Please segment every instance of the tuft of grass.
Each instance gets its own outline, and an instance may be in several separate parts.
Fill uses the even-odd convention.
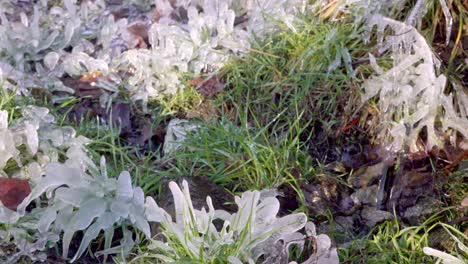
[[[173,95],[167,96],[163,99],[158,100],[157,102],[152,102],[157,104],[162,110],[160,115],[169,116],[184,116],[188,113],[195,111],[201,107],[203,103],[203,97],[196,89],[192,87],[187,84],[187,87]]]
[[[277,121],[287,123],[288,119],[294,118],[296,106],[304,110],[302,125],[312,120],[311,125],[318,125],[332,134],[335,129],[340,127],[352,113],[357,102],[356,75],[360,72],[352,69],[352,65],[348,65],[342,61],[341,66],[331,67],[338,56],[349,53],[353,60],[367,53],[367,49],[361,41],[359,28],[352,24],[327,24],[313,19],[303,24],[297,33],[291,32],[284,32],[276,34],[259,43],[254,43],[254,47],[263,53],[252,53],[232,62],[226,69],[227,88],[225,93],[218,97],[218,103],[230,105],[239,110],[235,121],[241,123],[246,119],[250,120],[254,118],[264,125],[286,109],[285,114]],[[350,108],[348,112],[343,111],[347,104]]]
[[[173,163],[167,174],[173,175],[198,176],[206,176],[215,183],[224,186],[229,186],[236,190],[274,188],[293,179],[293,170],[300,170],[302,175],[310,175],[313,170],[310,156],[302,150],[302,145],[298,136],[302,130],[297,119],[292,121],[288,133],[272,135],[267,131],[274,125],[274,120],[268,125],[264,127],[254,123],[251,127],[240,127],[229,121],[225,120],[217,122],[203,124],[198,132],[188,136],[184,144],[184,148],[171,156]]]

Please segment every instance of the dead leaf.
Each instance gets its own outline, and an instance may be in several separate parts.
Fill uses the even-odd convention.
[[[11,210],[16,210],[17,206],[28,196],[31,191],[31,189],[28,181],[20,179],[0,178],[0,200],[3,204],[3,205]]]
[[[456,170],[456,169],[462,161],[467,160],[468,160],[468,150],[465,150],[460,153],[458,153],[451,161],[450,159],[450,164],[443,168],[444,171],[448,174]]]
[[[388,199],[387,204],[387,208],[391,209],[396,207],[397,212],[401,212],[405,210],[409,207],[414,206],[417,202],[419,198],[431,194],[433,189],[434,175],[432,172],[426,172],[415,169],[407,171],[395,175],[394,183],[390,190]]]
[[[196,87],[197,91],[201,94],[207,98],[211,98],[212,97],[224,89],[225,85],[226,84],[222,81],[221,81],[219,76],[215,75],[207,79],[204,79],[200,77],[197,77],[191,80],[189,83],[191,86]]]
[[[355,171],[348,179],[348,183],[354,187],[355,188],[366,187],[371,185],[377,182],[378,179],[383,175],[384,169],[387,166],[382,162],[381,162],[371,166],[364,166],[361,168]]]
[[[204,120],[204,121],[208,121],[217,119],[219,117],[219,113],[218,113],[216,108],[215,108],[210,100],[205,100],[205,102],[197,107],[188,111],[185,116],[187,119],[200,118]]]
[[[89,72],[85,74],[79,79],[80,81],[90,83],[97,82],[98,79],[103,76],[103,73],[100,71],[95,71],[93,72]]]
[[[468,196],[467,196],[462,200],[461,205],[461,207],[464,208],[468,208]]]
[[[115,21],[119,20],[120,19],[128,17],[129,13],[129,9],[127,8],[120,8],[118,9],[111,12],[111,13],[114,17]]]
[[[114,126],[118,126],[120,129],[125,130],[125,129],[130,127],[131,125],[131,108],[129,104],[121,102],[117,102],[112,108],[110,117],[112,122]]]
[[[156,8],[152,11],[151,18],[152,22],[155,23],[159,23],[160,20],[162,16],[161,12]]]
[[[141,21],[138,21],[133,23],[128,27],[127,28],[128,32],[132,34],[136,39],[137,43],[136,47],[145,49],[148,47],[149,43],[148,36],[149,24]]]
[[[88,79],[85,79],[85,81],[69,78],[62,78],[61,80],[65,86],[72,88],[77,96],[78,97],[84,97],[99,98],[102,94],[103,93],[101,89],[97,87],[92,85],[92,82],[88,82]]]

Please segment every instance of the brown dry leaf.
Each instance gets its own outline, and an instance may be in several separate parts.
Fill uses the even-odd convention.
[[[461,207],[464,208],[468,208],[468,196],[467,196],[462,200],[461,205]]]
[[[434,174],[430,172],[424,172],[420,170],[412,169],[414,170],[405,171],[396,175],[393,186],[391,188],[389,197],[387,203],[387,208],[396,208],[398,212],[415,205],[420,197],[431,194],[433,189]]]
[[[456,169],[462,161],[468,160],[468,150],[465,150],[460,153],[456,154],[455,157],[452,158],[452,160],[450,160],[450,164],[443,168],[443,170],[447,173],[449,173],[455,171]]]
[[[91,79],[84,78],[85,81],[73,79],[71,78],[62,78],[61,80],[65,86],[72,88],[77,96],[78,97],[84,97],[99,98],[102,94],[103,93],[101,89],[92,85],[92,82],[87,82]]]
[[[189,81],[189,85],[193,87],[196,87],[202,84],[204,80],[202,77],[198,76],[199,77],[196,77],[193,79]]]
[[[159,23],[160,20],[162,16],[161,12],[156,8],[152,11],[151,18],[152,22],[155,23]]]
[[[128,17],[129,11],[129,9],[127,8],[120,8],[118,9],[111,12],[111,13],[114,17],[115,21],[119,20],[120,19]]]
[[[111,114],[110,118],[113,124],[123,130],[128,129],[131,125],[131,108],[129,104],[128,103],[118,102],[112,107]]]
[[[200,118],[204,120],[204,121],[208,121],[216,119],[219,116],[217,111],[211,102],[212,101],[206,100],[205,102],[195,109],[191,110],[186,113],[186,118],[189,119],[196,118]]]
[[[17,206],[28,196],[31,191],[31,189],[28,181],[20,179],[0,178],[0,200],[3,204],[3,205],[11,210],[16,210]]]
[[[137,47],[146,49],[147,48],[149,44],[148,35],[148,31],[150,26],[146,23],[141,21],[138,21],[133,23],[129,27],[128,25],[127,30],[136,38],[137,42]]]
[[[103,76],[103,73],[100,71],[95,71],[93,72],[89,72],[83,75],[79,80],[83,82],[91,83],[96,82],[99,78]]]
[[[191,86],[196,87],[197,91],[201,94],[207,98],[211,98],[212,97],[224,89],[225,85],[226,84],[222,81],[221,81],[219,75],[215,75],[207,79],[204,79],[200,77],[197,77],[191,80],[189,83]]]
[[[351,185],[355,188],[366,187],[376,182],[377,179],[383,175],[384,170],[385,166],[384,162],[381,162],[371,166],[365,166],[359,169],[352,174],[348,179],[348,183]]]

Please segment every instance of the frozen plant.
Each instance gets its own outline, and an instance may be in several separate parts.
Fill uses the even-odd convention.
[[[169,123],[167,129],[166,135],[164,140],[163,151],[165,155],[169,154],[179,149],[183,146],[183,142],[186,138],[188,133],[198,131],[199,126],[195,124],[191,123],[187,120],[181,119],[172,119]]]
[[[420,25],[423,17],[427,12],[429,1],[423,0],[418,0],[404,23],[387,17],[395,13],[406,1],[402,0],[392,1],[346,0],[331,6],[336,9],[332,17],[337,18],[340,13],[351,13],[357,21],[364,21],[367,28],[366,41],[371,37],[372,30],[376,28],[378,55],[389,54],[393,60],[393,67],[389,69],[384,69],[379,66],[374,55],[369,54],[370,64],[376,73],[363,83],[364,93],[361,101],[366,102],[373,98],[378,97],[381,122],[377,137],[392,151],[408,151],[413,152],[422,150],[417,144],[421,134],[425,132],[425,150],[430,150],[433,146],[442,147],[443,143],[444,133],[460,133],[462,137],[468,138],[468,97],[462,90],[455,87],[457,98],[453,98],[453,94],[445,95],[446,77],[439,73],[440,62],[435,56],[425,38],[420,34],[415,26]],[[447,32],[447,41],[449,40],[452,20],[446,1],[440,0],[440,4],[446,20]],[[456,137],[452,137],[452,143],[456,141]]]
[[[54,117],[49,114],[46,108],[31,106],[27,106],[22,109],[20,118],[8,118],[8,111],[0,110],[0,177],[13,178],[19,178],[28,181],[30,185],[35,186],[41,183],[47,165],[59,159],[59,153],[65,153],[67,157],[71,159],[70,163],[80,167],[88,161],[87,153],[81,148],[89,141],[82,137],[75,137],[75,131],[69,127],[57,127],[54,123]],[[39,221],[45,212],[40,208],[36,208],[27,213],[19,207],[17,212],[6,207],[0,202],[0,224],[4,224],[0,230],[0,245],[10,247],[16,245],[16,251],[8,255],[0,255],[0,260],[4,263],[16,263],[20,257],[27,256],[33,260],[44,261],[47,255],[39,252],[51,247],[59,240],[58,234],[50,230],[43,230],[39,232]]]
[[[61,79],[66,74],[73,78],[79,78],[87,73],[98,71],[102,74],[92,85],[106,92],[100,99],[103,106],[110,103],[113,95],[117,94],[119,87],[128,91],[133,101],[142,101],[144,108],[148,100],[171,94],[185,88],[181,78],[188,76],[215,71],[224,66],[231,56],[248,52],[251,38],[256,38],[279,28],[282,23],[292,30],[298,20],[297,15],[306,10],[307,0],[286,1],[268,0],[157,0],[153,6],[149,0],[128,0],[124,3],[129,11],[128,17],[122,18],[112,14],[114,8],[103,0],[89,1],[63,0],[62,1],[41,1],[33,3],[23,3],[19,6],[4,3],[5,9],[0,12],[0,67],[6,80],[19,85],[20,93],[28,94],[28,88],[44,88],[53,91],[65,91],[73,94],[73,89],[64,85]],[[139,28],[140,33],[134,34],[132,27]],[[148,12],[146,13],[136,10],[135,5]]]
[[[8,260],[13,262],[21,255],[29,256],[37,250],[43,250],[46,244],[55,243],[61,238],[63,258],[68,258],[69,247],[75,233],[80,231],[84,233],[77,251],[71,261],[76,261],[87,249],[89,244],[103,231],[105,240],[102,255],[117,253],[128,254],[134,244],[128,226],[133,226],[139,230],[148,238],[150,237],[150,228],[145,216],[145,202],[142,188],[132,186],[130,173],[122,171],[117,179],[107,177],[105,158],[102,158],[99,172],[92,163],[87,169],[80,168],[80,163],[71,162],[59,163],[51,163],[47,165],[44,177],[33,187],[31,192],[18,207],[16,212],[0,205],[0,223],[10,223],[10,230],[0,232],[0,236],[7,240],[7,232],[15,238],[10,242],[16,245],[18,252]],[[120,246],[110,248],[114,235],[114,230],[120,226],[124,235]],[[31,212],[25,210],[35,200],[37,205]],[[24,239],[25,235],[29,235],[29,241]],[[45,256],[39,254],[43,261]],[[68,156],[73,158],[73,154]]]
[[[86,250],[89,244],[103,231],[105,235],[104,250],[109,250],[114,234],[114,228],[121,226],[126,230],[125,225],[133,225],[150,238],[150,228],[144,214],[144,195],[142,189],[138,187],[132,187],[130,174],[125,171],[121,172],[118,179],[108,178],[105,160],[101,157],[100,172],[94,171],[91,167],[88,171],[90,175],[78,167],[70,166],[66,164],[54,163],[47,165],[46,176],[34,187],[29,195],[18,208],[18,213],[23,214],[26,206],[46,193],[49,198],[48,206],[43,208],[43,213],[38,222],[38,229],[40,233],[54,230],[59,234],[63,232],[62,243],[63,247],[62,256],[67,259],[71,240],[77,231],[85,231],[77,252],[71,261],[77,260]]]
[[[21,118],[15,119],[10,126],[7,112],[0,109],[0,171],[3,177],[21,178],[28,181],[32,188],[31,192],[14,211],[6,207],[0,202],[0,224],[4,224],[0,230],[1,246],[15,245],[16,251],[8,256],[0,256],[0,260],[10,263],[16,263],[21,256],[27,256],[33,260],[45,261],[46,255],[40,252],[52,246],[61,239],[63,247],[63,256],[67,258],[70,244],[77,230],[85,232],[73,261],[80,257],[86,250],[89,244],[103,231],[105,239],[103,255],[114,253],[127,253],[134,247],[131,233],[126,226],[133,226],[149,238],[150,229],[144,213],[144,195],[141,188],[132,186],[129,172],[122,172],[117,179],[107,177],[105,160],[101,159],[100,172],[83,147],[89,140],[83,137],[75,137],[75,131],[71,128],[54,126],[54,118],[48,113],[48,109],[30,106],[23,109]],[[110,248],[115,229],[121,226],[124,234],[121,246]],[[65,153],[65,162],[59,164],[59,157]],[[36,206],[31,210],[25,210],[33,205]],[[17,166],[8,165],[13,161]]]
[[[227,262],[235,264],[242,263],[255,263],[261,259],[266,263],[277,263],[278,259],[288,260],[290,246],[295,245],[302,249],[306,236],[296,231],[306,226],[307,218],[303,212],[280,217],[276,216],[280,206],[279,202],[275,197],[275,192],[266,192],[252,191],[244,192],[241,197],[234,197],[239,210],[233,214],[214,208],[210,196],[206,198],[208,209],[202,208],[198,210],[193,207],[187,182],[183,181],[181,190],[174,181],[169,184],[175,203],[175,221],[170,215],[157,205],[151,197],[146,198],[146,212],[148,220],[161,223],[166,241],[153,240],[151,247],[155,252],[154,257],[166,263],[188,260],[197,263],[212,263],[216,261]],[[320,245],[316,257],[331,256],[329,253],[330,241],[328,237],[328,244],[321,244],[325,235],[321,235],[317,241]],[[339,263],[332,256],[329,263]],[[214,223],[220,220],[218,228]],[[309,234],[315,236],[315,229]]]
[[[425,146],[428,151],[435,146],[443,147],[441,133],[451,129],[458,131],[463,137],[468,138],[468,121],[466,113],[458,113],[453,106],[452,96],[444,94],[446,79],[444,75],[437,73],[440,62],[436,59],[430,47],[422,35],[413,27],[401,22],[379,15],[373,15],[368,22],[369,28],[377,26],[377,34],[379,54],[389,51],[394,61],[394,66],[388,70],[382,69],[377,63],[374,57],[370,54],[370,63],[377,74],[366,80],[363,86],[364,88],[363,102],[375,96],[379,96],[379,107],[383,123],[379,137],[387,143],[392,151],[401,151],[407,147],[410,152],[418,151],[417,142],[421,132],[425,129],[427,138]],[[388,28],[392,30],[393,35],[385,35],[384,31]],[[442,127],[435,127],[440,120]]]
[[[83,144],[87,143],[87,139],[80,137],[75,137],[75,132],[73,128],[69,127],[59,127],[54,124],[54,117],[50,114],[47,108],[32,106],[26,106],[21,111],[22,117],[14,120],[9,124],[7,111],[0,110],[0,175],[30,180],[34,182],[38,181],[43,173],[43,169],[48,163],[58,161],[59,153],[63,151],[78,154]],[[10,162],[14,162],[15,166],[7,166]],[[76,156],[76,162],[83,159]]]
[[[51,7],[49,1],[39,1],[35,3],[22,3],[5,10],[0,9],[0,67],[9,79],[12,72],[12,79],[18,84],[21,93],[28,94],[28,88],[34,87],[58,90],[73,91],[63,85],[59,79],[64,73],[61,63],[62,56],[66,54],[64,49],[70,47],[81,50],[93,45],[89,40],[96,37],[100,26],[100,16],[105,6],[103,1],[84,1],[78,6],[75,0],[64,0]]]

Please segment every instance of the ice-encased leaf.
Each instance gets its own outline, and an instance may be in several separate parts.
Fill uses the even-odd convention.
[[[133,196],[133,191],[130,174],[126,171],[122,171],[124,172],[121,172],[118,178],[117,185],[118,183],[117,190],[117,197],[120,197],[124,199],[131,199]]]
[[[98,198],[93,198],[83,203],[79,210],[73,214],[63,236],[63,250],[62,254],[65,259],[68,255],[69,246],[75,232],[87,228],[92,222],[96,218],[100,216],[105,213],[107,204]]]
[[[152,197],[146,197],[145,208],[145,212],[146,218],[150,221],[155,222],[172,221],[172,220],[169,214],[163,209],[159,207]]]
[[[307,236],[313,237],[317,235],[316,230],[315,224],[312,222],[307,222],[305,226],[305,229]]]
[[[120,199],[117,198],[116,200],[112,201],[110,206],[110,210],[118,215],[123,218],[127,218],[130,212],[130,205],[128,202],[128,200],[124,200]]]
[[[145,200],[145,195],[142,188],[140,187],[135,187],[133,191],[134,192],[133,196],[133,200],[132,201],[135,207],[139,208],[137,209],[142,209],[144,208]]]
[[[185,198],[183,192],[182,192],[177,184],[173,182],[170,182],[169,185],[172,195],[174,199],[175,215],[176,221],[179,225],[180,224],[184,223],[184,213],[187,213],[188,211]]]
[[[70,229],[75,230],[82,230],[89,226],[93,219],[100,216],[106,211],[107,207],[107,203],[101,199],[97,198],[92,198],[82,203],[79,210],[73,216],[70,221]]]
[[[256,212],[255,208],[259,201],[260,196],[259,192],[255,191],[253,192],[247,191],[242,194],[241,198],[235,196],[235,201],[240,211],[232,215],[231,223],[231,227],[235,230],[240,230],[246,227],[250,219],[256,219]]]
[[[146,238],[150,238],[151,236],[150,226],[147,219],[146,219],[144,214],[137,213],[138,212],[132,211],[136,213],[132,213],[130,215],[130,219],[131,223],[135,225],[135,227],[145,234]]]
[[[38,230],[40,233],[44,233],[48,231],[52,223],[57,217],[57,212],[55,209],[51,208],[50,209],[45,211],[45,212],[41,217],[38,223]]]
[[[18,212],[24,214],[27,205],[31,202],[36,199],[44,193],[49,189],[53,189],[62,185],[75,186],[77,187],[86,186],[87,182],[83,182],[81,172],[80,170],[75,168],[71,168],[61,164],[57,164],[51,163],[46,168],[46,177],[45,177],[32,189],[30,194],[23,201],[18,207]]]
[[[39,145],[39,140],[37,132],[37,128],[35,127],[31,124],[28,123],[24,125],[24,135],[26,138],[27,147],[31,155],[35,155],[37,152]]]
[[[117,215],[111,212],[105,212],[90,226],[87,228],[79,247],[75,255],[72,259],[71,262],[75,261],[84,253],[91,241],[95,239],[99,234],[101,230],[105,230],[113,226],[113,225],[119,218]]]
[[[4,110],[0,110],[0,130],[4,130],[8,128],[8,112]]]
[[[44,58],[44,63],[46,67],[50,70],[53,70],[56,66],[59,60],[60,56],[57,52],[49,52]]]
[[[87,198],[87,194],[85,190],[81,189],[71,189],[66,187],[62,187],[55,190],[55,199],[59,200],[69,205],[71,205],[75,207],[79,207],[84,199]]]
[[[465,261],[442,251],[428,247],[424,247],[423,250],[424,254],[435,257],[439,259],[445,264],[463,264],[466,262]]]
[[[107,74],[109,70],[108,65],[105,61],[99,59],[95,59],[91,57],[87,54],[83,52],[74,53],[69,55],[65,57],[63,61],[63,65],[65,72],[71,76],[75,77],[79,77],[83,75],[88,72],[94,72],[99,71]]]
[[[280,203],[279,203],[278,199],[277,199],[273,197],[269,197],[265,199],[258,205],[256,217],[258,219],[257,223],[260,224],[266,224],[270,223],[275,220],[280,207]]]

